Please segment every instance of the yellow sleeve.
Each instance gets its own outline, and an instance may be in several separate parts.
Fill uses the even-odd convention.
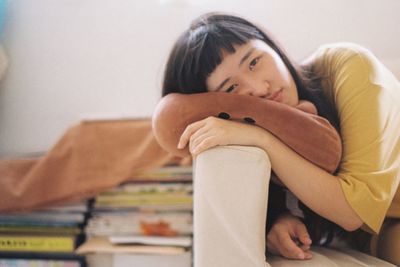
[[[333,103],[338,113],[343,146],[342,160],[337,174],[346,198],[348,202],[363,221],[365,229],[373,232],[378,233],[389,208],[398,189],[400,178],[400,83],[367,49],[351,44],[339,44],[322,47],[315,55],[313,68],[318,69],[322,78],[322,85],[331,103]]]

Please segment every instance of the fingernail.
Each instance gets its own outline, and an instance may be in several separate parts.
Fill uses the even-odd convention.
[[[298,258],[303,259],[305,258],[305,255],[301,253],[299,253],[298,256]]]
[[[177,148],[179,149],[183,148],[182,147],[181,143],[178,143]]]

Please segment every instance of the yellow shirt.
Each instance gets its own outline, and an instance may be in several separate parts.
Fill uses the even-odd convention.
[[[337,176],[340,180],[341,186],[348,202],[363,221],[365,230],[375,233],[379,232],[385,217],[391,217],[400,218],[400,192],[399,188],[400,174],[400,83],[388,69],[382,65],[372,53],[366,49],[357,45],[349,43],[337,43],[320,47],[309,59],[313,68],[322,78],[322,86],[326,95],[338,113],[343,144],[343,152],[342,159]]]

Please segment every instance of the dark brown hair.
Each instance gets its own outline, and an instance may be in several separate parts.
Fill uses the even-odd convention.
[[[206,79],[221,62],[223,52],[231,53],[235,53],[234,45],[241,45],[245,44],[251,40],[258,39],[263,41],[271,47],[281,58],[291,74],[297,87],[299,98],[313,102],[316,106],[320,116],[327,118],[336,128],[338,125],[336,116],[334,111],[325,98],[322,91],[318,85],[318,79],[312,75],[312,73],[292,63],[286,54],[268,34],[259,27],[245,19],[240,17],[226,14],[216,13],[207,13],[194,20],[186,31],[182,33],[174,45],[167,61],[164,73],[164,77],[162,87],[162,97],[173,92],[188,94],[207,92],[206,83]]]

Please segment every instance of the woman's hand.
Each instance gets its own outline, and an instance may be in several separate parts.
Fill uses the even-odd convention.
[[[271,229],[267,235],[267,251],[273,254],[279,255],[283,256],[287,258],[300,260],[305,259],[309,259],[313,257],[310,251],[310,246],[312,242],[305,226],[298,217],[285,213],[278,218],[273,225]]]
[[[258,138],[263,138],[263,134],[268,132],[257,126],[247,124],[230,120],[226,120],[214,117],[209,117],[207,118],[193,123],[188,126],[187,127],[181,136],[178,145],[178,149],[183,149],[189,142],[189,150],[192,155],[195,156],[208,149],[220,145],[227,145],[231,144],[242,145],[250,145],[257,146],[257,140],[261,140]]]

